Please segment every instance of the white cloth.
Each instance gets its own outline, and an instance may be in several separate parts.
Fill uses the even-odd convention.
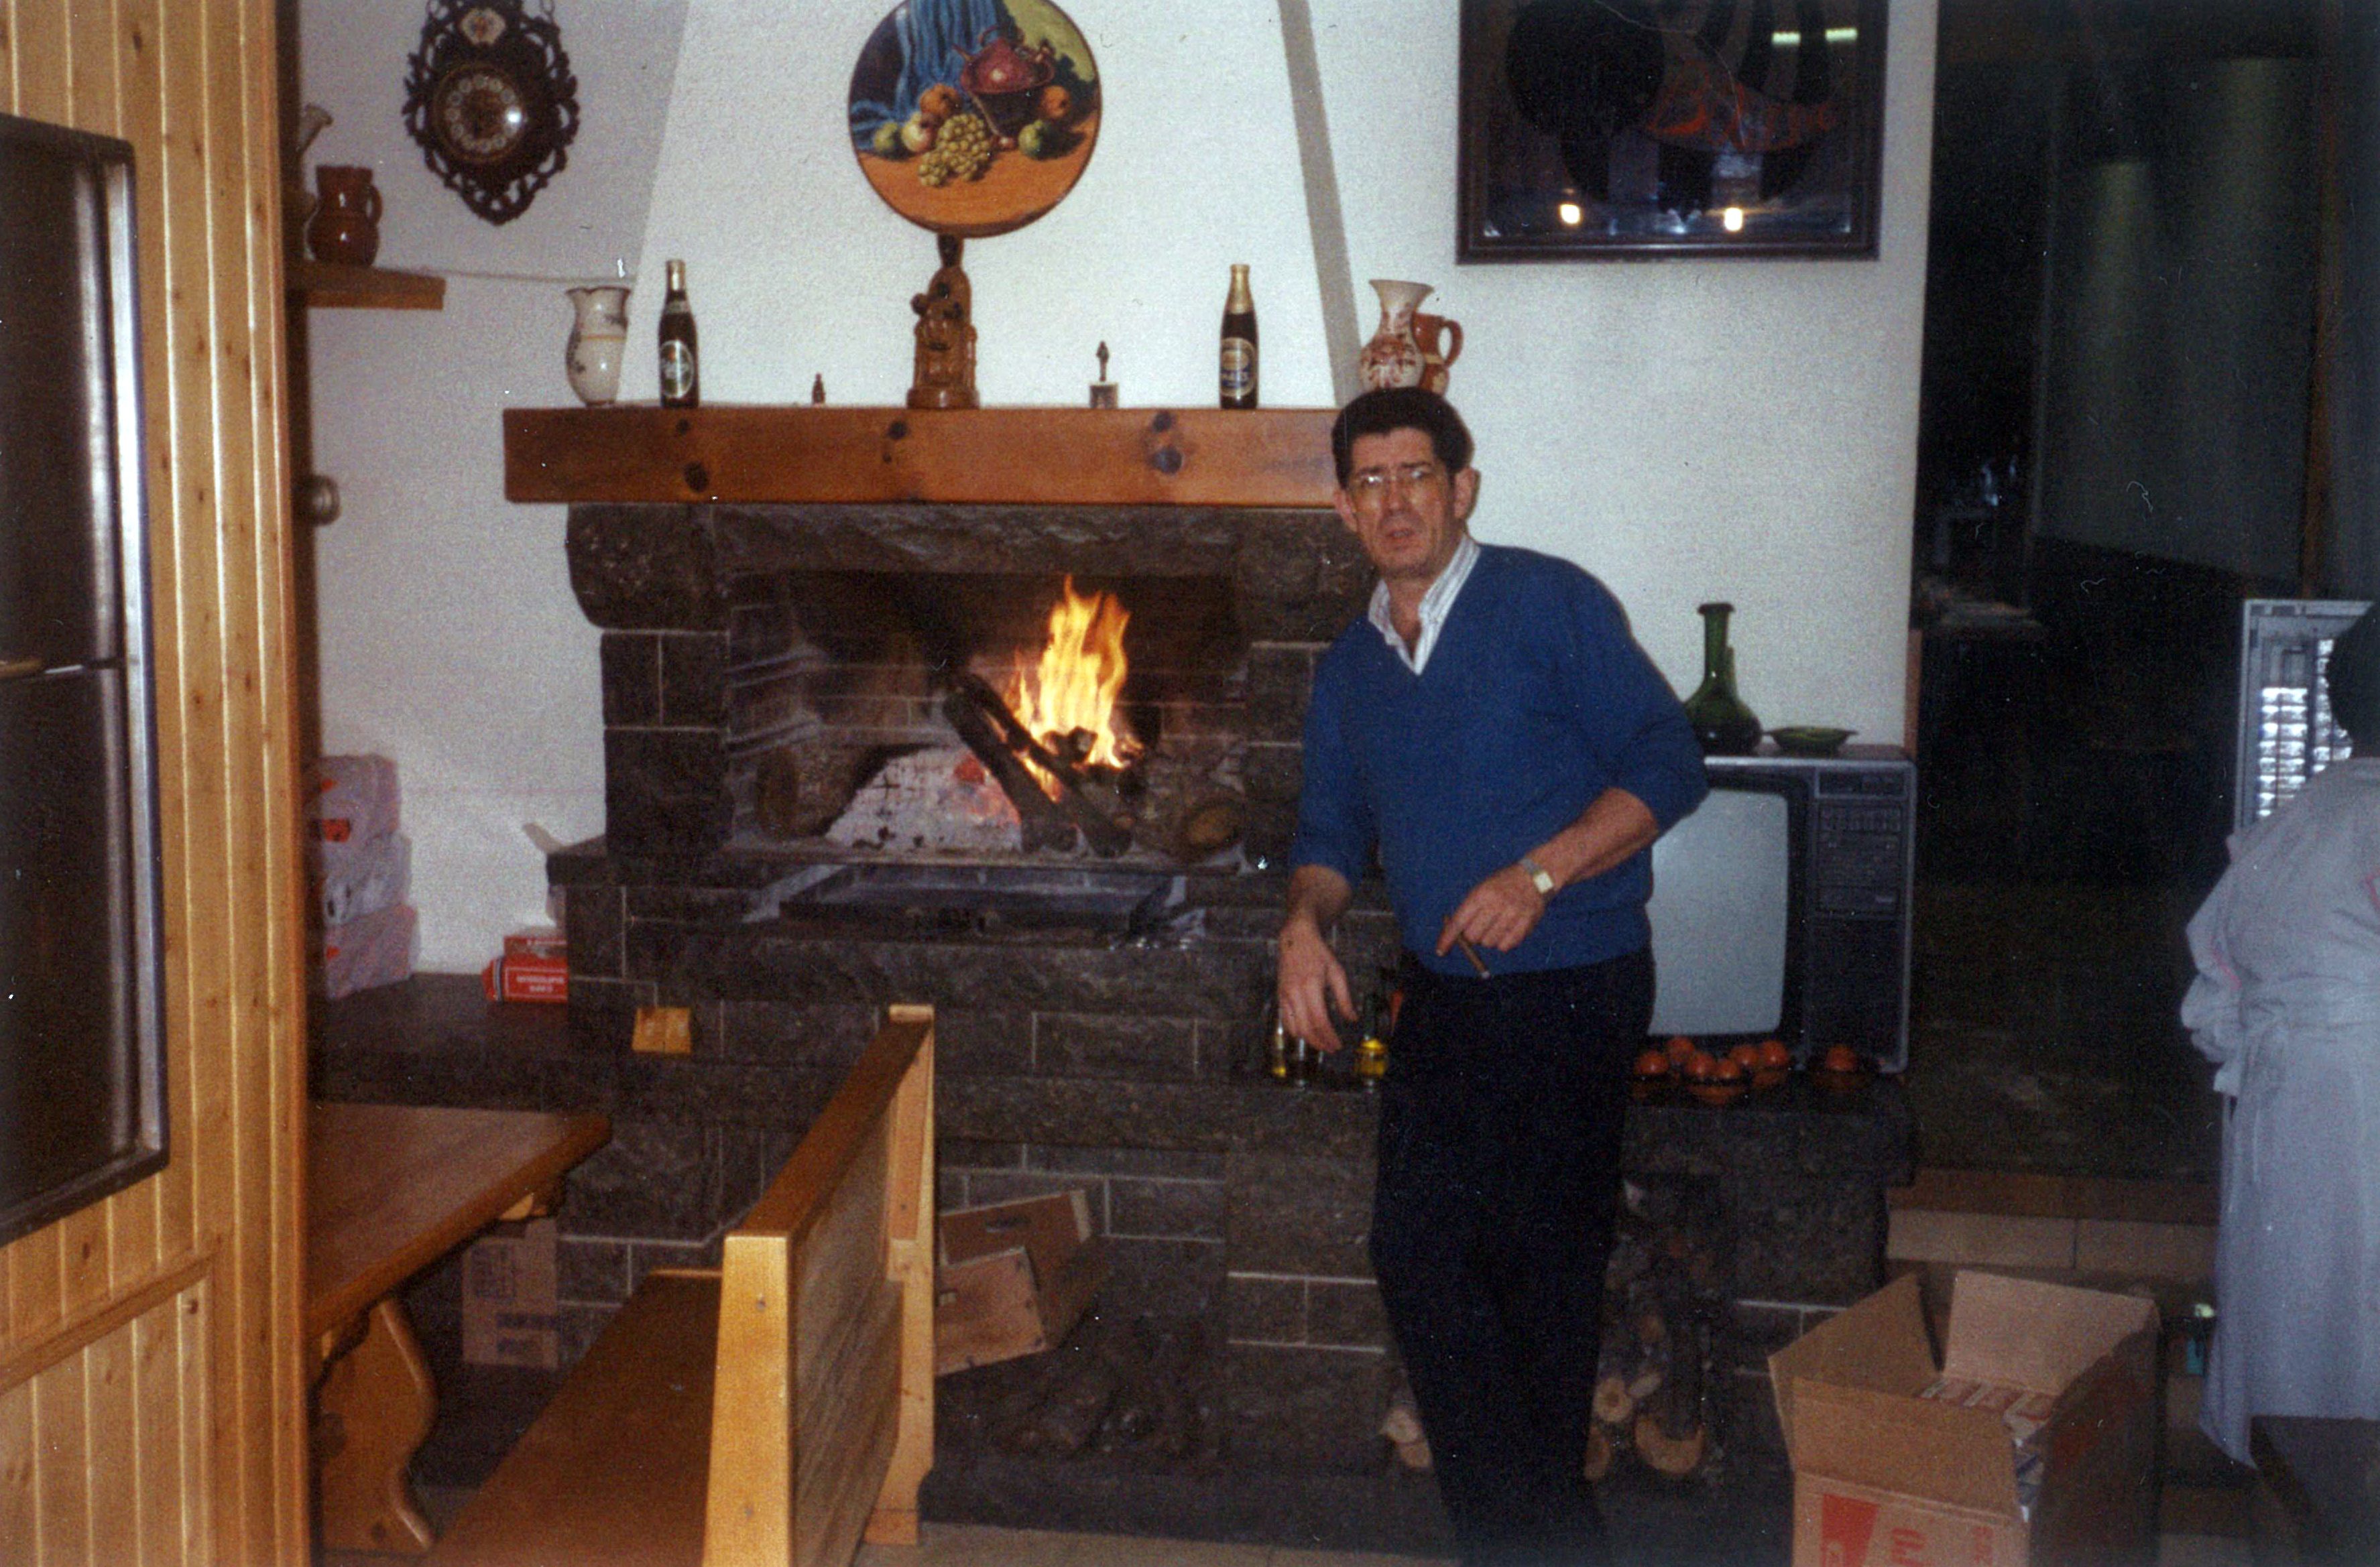
[[[1479,546],[1465,531],[1461,536],[1452,558],[1423,596],[1419,609],[1420,630],[1410,650],[1393,624],[1389,590],[1385,582],[1377,584],[1369,603],[1366,618],[1382,634],[1390,646],[1415,675],[1421,673],[1448,615],[1480,553]]]
[[[2380,1418],[2380,757],[2338,762],[2309,780],[2299,798],[2233,840],[2231,866],[2189,924],[2190,946],[2198,971],[2181,1011],[2199,1050],[2217,1063],[2216,1088],[2228,1095],[2216,1282],[2218,1313],[2201,1419],[2204,1431],[2233,1458],[2248,1461],[2249,1419],[2255,1414]]]

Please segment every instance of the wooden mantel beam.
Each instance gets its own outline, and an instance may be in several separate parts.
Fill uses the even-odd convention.
[[[941,411],[860,407],[728,405],[680,411],[650,406],[505,410],[505,496],[517,502],[892,502],[1325,508],[1333,494],[1329,408],[1244,411],[1028,407]]]

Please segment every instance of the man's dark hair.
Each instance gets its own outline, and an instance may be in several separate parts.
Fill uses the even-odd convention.
[[[1435,455],[1451,476],[1469,467],[1474,450],[1472,438],[1461,416],[1442,396],[1416,388],[1371,390],[1357,396],[1340,411],[1330,433],[1337,480],[1342,488],[1351,475],[1353,447],[1357,439],[1408,428],[1420,430],[1429,438]]]
[[[2332,717],[2354,740],[2359,756],[2380,751],[2380,604],[2367,609],[2334,644],[2325,675]]]

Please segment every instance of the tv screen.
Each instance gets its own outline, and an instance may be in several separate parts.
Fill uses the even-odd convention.
[[[1656,842],[1653,850],[1653,891],[1648,906],[1658,982],[1652,1029],[1659,1035],[1771,1034],[1780,1027],[1786,993],[1791,847],[1788,800],[1777,792],[1715,788],[1700,807]]]

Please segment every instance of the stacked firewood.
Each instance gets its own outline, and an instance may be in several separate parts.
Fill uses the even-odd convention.
[[[1629,1183],[1607,1275],[1604,1318],[1586,1466],[1587,1477],[1600,1480],[1630,1460],[1670,1479],[1711,1474],[1720,1458],[1719,1436],[1730,1380],[1730,1313],[1725,1290],[1731,1264],[1723,1224],[1687,1183]]]
[[[1056,1351],[1013,1364],[1025,1371],[1000,1402],[991,1418],[990,1440],[1005,1452],[1060,1459],[1090,1451],[1179,1461],[1199,1451],[1207,1427],[1195,1393],[1205,1347],[1202,1326],[1194,1319],[1141,1318],[1112,1321],[1093,1311]]]
[[[1725,1223],[1716,1205],[1686,1181],[1640,1182],[1628,1181],[1607,1274],[1597,1378],[1593,1395],[1585,1477],[1599,1482],[1630,1463],[1673,1479],[1715,1477],[1720,1462],[1732,1367],[1732,1315],[1726,1291],[1732,1261]],[[1408,1392],[1399,1392],[1379,1428],[1400,1463],[1414,1470],[1431,1467],[1429,1446]]]

